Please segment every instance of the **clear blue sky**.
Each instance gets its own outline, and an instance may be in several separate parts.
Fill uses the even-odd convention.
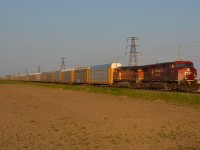
[[[136,42],[140,46],[137,50],[143,53],[142,61],[138,55],[139,62],[143,64],[156,63],[168,61],[173,61],[178,59],[178,43],[181,43],[182,57],[183,60],[190,60],[194,62],[200,74],[200,1],[198,0],[97,0],[7,0],[0,0],[0,76],[20,71],[22,75],[27,67],[29,73],[37,72],[36,66],[41,65],[41,71],[59,70],[59,60],[62,56],[66,58],[67,68],[81,66],[101,64],[113,62],[117,59],[124,65],[127,65],[129,57],[125,55],[126,39],[131,36],[135,36],[140,39]]]

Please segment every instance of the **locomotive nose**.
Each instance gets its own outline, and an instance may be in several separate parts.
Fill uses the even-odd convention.
[[[184,79],[187,80],[196,80],[196,75],[194,71],[190,68],[187,68],[185,72],[185,76]]]

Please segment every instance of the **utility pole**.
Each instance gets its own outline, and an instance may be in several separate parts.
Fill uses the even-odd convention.
[[[116,58],[115,61],[115,66],[116,64],[115,68],[116,66],[115,71],[115,75],[116,77],[114,78],[117,78],[117,72],[116,68],[119,67],[117,65],[119,61],[119,58]]]
[[[129,66],[137,66],[138,64],[137,54],[138,52],[136,50],[137,44],[136,46],[135,40],[137,40],[139,39],[135,37],[131,37],[127,39],[127,42],[129,42],[130,40],[131,44],[126,46],[126,50],[129,46],[130,47],[130,51],[128,52],[125,52],[125,56],[127,53],[131,54],[129,56]]]
[[[179,42],[178,49],[178,53],[179,61],[181,61],[181,46]]]
[[[62,57],[61,60],[60,64],[61,68],[61,70],[65,70],[66,62],[65,61],[65,57]]]
[[[140,66],[144,65],[143,64],[143,63],[142,60],[143,62],[142,58],[143,60],[143,55],[141,51],[140,54]]]

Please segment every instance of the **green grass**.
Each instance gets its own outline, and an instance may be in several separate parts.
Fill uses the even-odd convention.
[[[0,84],[16,84],[20,82],[12,81],[8,81],[0,80]]]
[[[52,88],[70,90],[77,91],[81,91],[93,93],[107,94],[119,96],[125,96],[133,98],[148,100],[154,101],[157,100],[161,100],[167,102],[176,104],[180,104],[200,107],[200,94],[185,93],[169,92],[151,91],[139,90],[135,89],[117,88],[104,87],[96,86],[73,85],[61,84],[41,83],[39,83],[21,82],[9,81],[0,81],[0,84],[27,84],[39,86],[48,87]]]

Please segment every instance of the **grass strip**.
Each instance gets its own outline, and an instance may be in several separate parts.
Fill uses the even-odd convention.
[[[133,98],[148,100],[154,101],[157,100],[162,100],[166,102],[177,104],[188,105],[196,107],[200,107],[200,94],[186,93],[171,92],[153,91],[148,91],[135,89],[117,88],[103,87],[99,86],[81,85],[73,85],[63,84],[45,83],[41,83],[25,82],[5,81],[0,81],[0,84],[26,84],[39,86],[48,87],[59,89],[71,90],[76,91],[83,91],[93,93],[107,94],[119,96],[125,96]]]
[[[10,81],[0,80],[0,84],[20,84],[20,82],[14,81]]]

